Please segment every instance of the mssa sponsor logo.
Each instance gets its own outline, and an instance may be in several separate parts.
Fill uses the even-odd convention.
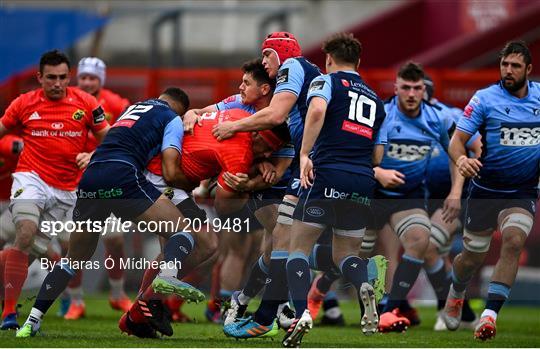
[[[540,122],[533,123],[501,123],[500,134],[500,144],[506,146],[536,146],[540,144]]]
[[[371,202],[370,198],[355,192],[349,193],[339,191],[334,188],[324,187],[324,194],[325,198],[343,200],[350,200],[354,202],[369,206]]]
[[[386,155],[391,158],[397,160],[410,162],[424,160],[428,155],[431,151],[431,143],[413,141],[409,140],[394,140],[389,143]]]

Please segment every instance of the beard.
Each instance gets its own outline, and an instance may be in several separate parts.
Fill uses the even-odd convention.
[[[503,79],[503,86],[510,92],[516,92],[521,89],[525,85],[526,81],[526,78],[524,77],[518,80],[511,80],[512,84],[508,84],[507,80]]]

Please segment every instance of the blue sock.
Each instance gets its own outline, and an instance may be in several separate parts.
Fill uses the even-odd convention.
[[[268,276],[269,269],[267,265],[265,264],[263,256],[261,255],[256,263],[255,262],[252,268],[245,286],[242,291],[243,294],[251,298],[255,297],[262,289],[266,283]]]
[[[253,316],[254,320],[260,324],[267,326],[270,326],[275,319],[279,304],[286,302],[288,299],[288,293],[286,268],[286,264],[288,256],[288,251],[272,251],[269,272],[269,282],[266,286],[262,299],[258,309]]]
[[[510,293],[510,286],[499,282],[491,281],[488,288],[488,298],[486,304],[486,309],[491,309],[498,314],[505,302],[508,298]]]
[[[368,281],[368,277],[367,266],[368,261],[357,256],[346,256],[340,263],[340,269],[343,276],[348,281],[359,291],[362,284],[363,283]]]
[[[75,270],[71,269],[67,264],[63,263],[56,265],[50,273],[45,278],[40,289],[33,307],[39,310],[44,314],[45,314],[54,302],[61,294],[65,289],[71,279],[75,274]]]
[[[326,272],[332,270],[335,272],[339,273],[339,268],[334,264],[332,254],[332,245],[322,244],[316,244],[313,248],[310,256],[309,257],[309,262],[311,269],[322,271]]]
[[[445,268],[443,259],[439,258],[435,265],[430,268],[425,268],[426,273],[429,280],[433,288],[437,298],[437,309],[439,310],[443,308],[449,291],[451,281]]]
[[[164,249],[164,262],[172,262],[176,261],[183,262],[193,249],[194,245],[194,240],[191,234],[186,232],[179,232],[181,233],[176,233],[169,238],[165,244]]]
[[[310,286],[310,270],[307,256],[300,252],[295,252],[290,254],[286,265],[287,273],[287,280],[290,292],[296,312],[296,318],[300,318],[305,310],[307,309],[307,298]]]
[[[403,300],[405,300],[407,295],[414,284],[425,261],[404,254],[396,270],[393,280],[392,288],[386,305],[383,312],[391,311],[395,308],[399,308]]]

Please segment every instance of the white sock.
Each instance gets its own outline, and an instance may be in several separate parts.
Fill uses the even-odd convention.
[[[250,302],[251,298],[251,297],[246,296],[242,291],[238,296],[238,300],[241,305],[246,305]]]
[[[31,323],[33,328],[35,328],[37,324],[39,326],[42,320],[44,314],[39,310],[33,307],[31,310],[31,311],[26,322],[29,323]]]
[[[68,288],[68,292],[71,298],[72,302],[78,303],[82,303],[83,301],[83,290],[81,286],[73,288]]]
[[[331,319],[335,319],[339,318],[342,314],[342,313],[339,307],[336,306],[326,310],[324,313],[325,316]]]
[[[496,320],[498,314],[494,311],[490,309],[486,309],[482,312],[481,317],[487,316],[491,316],[494,319]]]
[[[159,275],[159,276],[164,277],[177,277],[178,273],[178,269],[176,265],[173,261],[169,262],[164,262],[164,261],[160,263],[161,265],[161,269]]]
[[[123,278],[117,279],[113,279],[109,278],[110,290],[110,292],[111,298],[116,300],[122,298],[124,295],[124,280]]]

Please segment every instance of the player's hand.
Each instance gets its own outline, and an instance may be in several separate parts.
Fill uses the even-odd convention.
[[[221,141],[230,138],[235,134],[234,127],[234,122],[229,121],[225,121],[214,125],[212,132],[214,136],[215,137],[216,137],[218,141]]]
[[[225,172],[223,176],[223,178],[226,184],[230,187],[236,191],[241,192],[249,191],[249,187],[248,184],[249,180],[249,176],[247,174],[243,173],[236,173],[236,175],[233,174],[229,172]]]
[[[395,188],[401,185],[405,184],[405,175],[398,171],[380,168],[375,171],[375,177],[384,188]]]
[[[459,217],[461,210],[461,195],[456,195],[451,192],[445,200],[443,205],[442,212],[442,218],[444,222],[449,224],[453,222],[457,218]]]
[[[259,172],[260,172],[263,178],[264,182],[271,184],[275,184],[276,183],[277,175],[276,170],[273,164],[267,161],[263,161],[256,165]]]
[[[314,174],[312,161],[309,157],[308,155],[301,155],[300,158],[300,176],[301,186],[306,189],[311,186],[313,185]]]
[[[473,158],[469,158],[463,155],[457,160],[456,164],[458,168],[459,173],[463,176],[468,178],[477,176],[479,172],[483,165],[478,159]]]
[[[82,152],[83,153],[79,153],[76,157],[76,162],[79,169],[83,169],[86,168],[90,160],[92,153]]]
[[[184,116],[183,119],[184,132],[187,133],[193,134],[193,131],[195,124],[202,126],[202,121],[199,115],[192,109],[193,110],[188,110]]]

